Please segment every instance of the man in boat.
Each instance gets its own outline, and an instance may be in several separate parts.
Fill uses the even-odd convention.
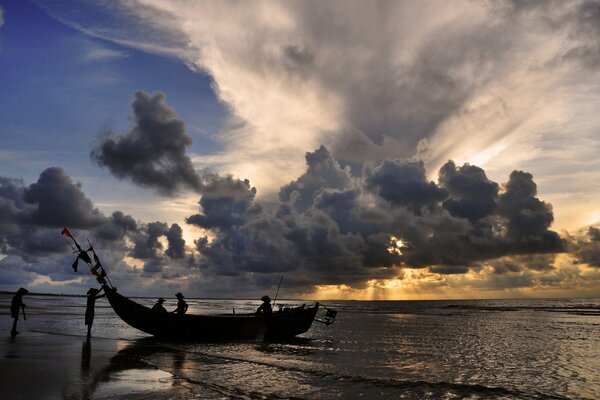
[[[87,293],[87,300],[85,316],[85,323],[88,327],[87,332],[87,339],[90,339],[91,335],[91,329],[93,324],[94,316],[95,302],[96,300],[105,296],[105,294],[99,295],[99,294],[102,289],[99,290],[94,288],[90,288]]]
[[[179,292],[175,294],[175,295],[178,300],[177,307],[172,313],[176,313],[179,315],[183,315],[187,312],[188,306],[184,299],[183,293]]]
[[[27,289],[21,287],[16,293],[12,299],[10,311],[11,311],[11,316],[14,320],[11,332],[11,337],[15,337],[19,333],[16,329],[17,327],[17,323],[21,309],[23,310],[23,314],[25,319],[25,305],[22,300],[22,296],[28,293]]]
[[[256,314],[261,314],[268,315],[272,314],[272,308],[271,303],[270,305],[271,300],[269,296],[266,295],[261,298],[261,301],[263,301],[263,304],[257,309]]]
[[[167,313],[167,311],[163,305],[162,305],[165,301],[165,299],[161,297],[157,300],[157,301],[152,308],[153,311],[156,311],[162,313]]]

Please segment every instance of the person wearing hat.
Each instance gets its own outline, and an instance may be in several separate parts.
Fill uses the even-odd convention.
[[[161,297],[157,300],[157,301],[152,308],[152,310],[158,312],[163,313],[167,313],[167,311],[163,305],[162,305],[165,301],[165,299]]]
[[[95,301],[100,298],[105,296],[106,294],[98,295],[102,289],[90,288],[87,293],[87,300],[85,316],[85,324],[88,327],[87,332],[87,339],[89,340],[91,336],[91,330],[93,323],[94,317]]]
[[[263,301],[263,304],[257,309],[256,314],[261,314],[268,315],[272,314],[272,308],[271,303],[270,305],[271,300],[269,296],[266,295],[261,298],[261,301]]]
[[[183,294],[179,292],[175,294],[175,295],[178,300],[177,307],[172,313],[176,313],[179,315],[183,315],[187,312],[188,308],[188,304],[185,302]]]
[[[11,316],[14,320],[11,332],[11,337],[15,337],[19,333],[16,329],[17,327],[17,323],[21,309],[23,310],[23,314],[25,319],[25,310],[24,312],[25,305],[22,300],[22,296],[29,292],[26,288],[21,287],[16,293],[12,299],[10,311],[11,311]]]

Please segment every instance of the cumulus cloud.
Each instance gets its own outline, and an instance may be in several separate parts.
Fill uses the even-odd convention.
[[[220,199],[218,211],[208,207],[187,221],[203,228],[213,228],[214,237],[196,241],[201,266],[217,274],[232,276],[249,272],[280,272],[293,270],[308,281],[330,284],[364,285],[367,280],[393,278],[402,267],[417,268],[429,267],[430,271],[440,274],[462,274],[477,266],[479,262],[517,254],[537,254],[562,252],[564,244],[556,232],[549,230],[552,219],[552,208],[537,198],[536,187],[531,175],[520,171],[513,172],[500,194],[500,185],[488,179],[482,168],[465,164],[459,168],[451,161],[441,168],[439,184],[427,180],[422,161],[390,160],[370,167],[359,176],[353,175],[348,167],[342,167],[327,148],[322,147],[306,154],[307,169],[303,175],[281,188],[278,203],[265,205],[254,200],[254,194],[246,184],[242,203],[238,192],[231,191]]]
[[[109,216],[103,215],[85,195],[81,184],[72,180],[61,168],[53,167],[43,170],[36,182],[28,185],[21,179],[0,177],[0,255],[0,286],[4,289],[12,290],[14,285],[28,286],[34,283],[45,290],[51,290],[54,285],[69,285],[63,287],[67,292],[74,291],[93,283],[93,277],[80,268],[79,273],[73,273],[71,266],[74,257],[66,239],[60,233],[63,227],[69,227],[82,246],[87,245],[86,238],[92,242],[105,266],[116,281],[121,281],[120,286],[130,287],[139,294],[139,290],[131,279],[133,273],[139,284],[142,279],[151,282],[159,282],[161,287],[183,271],[189,270],[191,258],[182,235],[182,228],[175,223],[170,226],[163,222],[143,223],[120,211],[115,211]],[[144,267],[136,271],[136,263],[128,264],[127,258],[139,261]],[[167,277],[162,283],[163,276],[153,277],[158,272],[164,272],[166,265]],[[162,238],[166,244],[163,249]],[[144,278],[143,274],[152,275]]]
[[[192,144],[192,139],[186,132],[184,123],[177,115],[175,111],[166,104],[164,94],[159,92],[153,95],[140,91],[135,93],[135,99],[132,104],[135,125],[126,135],[116,136],[111,132],[105,132],[100,135],[99,142],[90,154],[92,160],[102,167],[108,168],[111,173],[117,177],[123,179],[127,178],[139,185],[152,188],[163,194],[172,194],[182,189],[200,190],[201,185],[200,178],[197,174],[190,159],[186,153],[186,148]]]
[[[593,267],[600,268],[600,229],[594,226],[590,226],[585,236],[573,242],[573,248],[572,250],[579,262],[584,263]]]
[[[574,204],[583,196],[594,203],[598,196],[585,182],[588,174],[599,180],[598,169],[582,171],[581,165],[591,165],[596,159],[598,121],[594,107],[600,95],[597,69],[600,51],[597,16],[600,2],[592,0],[530,2],[505,0],[482,2],[462,1],[344,2],[262,2],[258,5],[241,2],[208,2],[148,0],[120,1],[108,8],[104,3],[85,0],[79,8],[49,0],[35,1],[59,20],[90,34],[122,44],[181,58],[190,68],[209,74],[214,81],[215,93],[231,112],[231,120],[219,135],[224,148],[216,155],[191,157],[197,164],[219,167],[219,171],[250,179],[261,195],[278,193],[279,188],[303,173],[303,153],[324,143],[344,166],[351,166],[354,174],[361,171],[363,163],[410,157],[418,153],[429,171],[435,171],[449,159],[484,167],[496,180],[502,179],[507,169],[526,169],[545,181],[545,196],[552,195],[560,226],[576,230],[591,218]],[[578,195],[565,196],[562,192],[563,173],[568,170],[571,177]]]

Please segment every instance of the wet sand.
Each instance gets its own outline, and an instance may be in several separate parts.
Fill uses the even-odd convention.
[[[8,330],[2,330],[0,342],[0,384],[3,399],[100,399],[104,398],[149,399],[184,398],[189,397],[185,382],[178,383],[170,373],[156,368],[142,361],[145,345],[140,346],[137,342],[111,339],[93,338],[88,342],[83,336],[68,336],[29,331],[23,331],[14,339],[10,338]]]

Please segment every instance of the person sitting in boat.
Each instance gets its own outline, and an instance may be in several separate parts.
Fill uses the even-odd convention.
[[[188,304],[184,301],[184,297],[182,293],[180,292],[179,292],[175,295],[178,300],[177,307],[172,313],[176,313],[179,315],[183,315],[187,312],[188,306]]]
[[[157,300],[157,301],[152,308],[153,311],[155,311],[163,313],[167,313],[167,311],[163,305],[162,305],[165,301],[165,299],[161,297]]]
[[[271,300],[269,296],[266,295],[261,298],[261,301],[263,301],[263,304],[257,309],[256,314],[261,314],[268,315],[272,314],[272,311]]]

